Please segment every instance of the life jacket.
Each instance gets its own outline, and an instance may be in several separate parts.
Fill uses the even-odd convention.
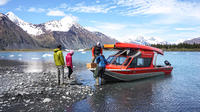
[[[94,49],[94,55],[99,55],[101,52],[101,47],[95,46]]]
[[[99,67],[105,67],[107,63],[107,61],[104,56],[101,55],[97,57],[96,61]]]

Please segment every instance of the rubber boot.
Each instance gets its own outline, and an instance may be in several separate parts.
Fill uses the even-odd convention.
[[[104,78],[101,78],[101,85],[105,84],[105,82]]]
[[[96,84],[94,85],[99,86],[99,77],[97,77],[96,80]]]

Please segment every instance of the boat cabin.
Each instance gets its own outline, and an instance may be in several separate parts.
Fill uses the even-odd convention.
[[[135,44],[119,43],[114,44],[116,45],[104,45],[104,48],[114,49],[118,49],[119,50],[116,54],[112,55],[107,58],[108,64],[106,67],[108,69],[132,69],[139,68],[151,68],[155,67],[157,55],[158,53],[163,55],[163,52],[159,49],[148,46],[139,45]],[[127,47],[125,46],[121,46],[123,45],[127,45]],[[157,49],[157,53],[156,51]],[[147,49],[144,49],[145,48]]]

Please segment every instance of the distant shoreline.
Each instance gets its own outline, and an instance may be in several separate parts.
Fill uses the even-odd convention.
[[[53,51],[53,49],[8,49],[6,50],[0,50],[0,52],[33,52],[42,51],[40,52],[45,51],[43,52],[49,51]]]
[[[161,49],[164,51],[184,51],[182,52],[187,51],[193,51],[200,52],[200,49],[190,49],[180,48],[176,48],[174,49]]]
[[[53,52],[53,49],[9,49],[7,50],[0,50],[0,52],[36,52],[41,51],[39,52],[45,51],[43,52],[49,51]],[[197,51],[195,52],[200,52],[200,49],[192,49],[180,48],[177,48],[173,49],[161,49],[164,51],[184,51],[182,52],[187,51],[195,51],[193,52]],[[83,51],[89,51],[92,49],[86,49]],[[105,51],[108,51],[106,48]],[[63,51],[65,51],[64,49]],[[112,49],[111,50],[112,52]]]

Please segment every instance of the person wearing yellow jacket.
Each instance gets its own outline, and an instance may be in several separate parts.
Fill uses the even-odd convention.
[[[57,75],[57,79],[58,85],[63,84],[64,84],[64,66],[65,64],[63,54],[61,50],[61,47],[63,46],[59,45],[58,45],[56,49],[54,49],[54,61],[57,68],[58,74]]]

